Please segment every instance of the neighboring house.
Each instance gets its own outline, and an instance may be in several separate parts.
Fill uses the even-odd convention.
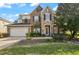
[[[25,34],[33,31],[37,31],[41,33],[41,34],[45,34],[46,36],[50,36],[55,32],[57,32],[57,27],[53,27],[55,26],[54,21],[54,15],[55,15],[53,10],[48,6],[45,8],[43,9],[40,5],[38,6],[37,7],[32,13],[28,14],[23,14],[19,15],[19,18],[16,23],[9,25],[8,25],[10,36],[25,36]]]
[[[11,22],[7,20],[0,17],[0,34],[3,34],[8,33],[7,26],[5,26],[11,23]]]

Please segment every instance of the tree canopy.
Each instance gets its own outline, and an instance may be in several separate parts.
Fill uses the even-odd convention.
[[[79,4],[77,2],[76,4],[72,3],[71,4],[69,3],[59,3],[58,6],[56,13],[56,17],[55,17],[57,21],[57,24],[59,28],[63,28],[64,32],[65,31],[69,30],[71,33],[71,38],[75,38],[74,37],[77,33],[79,30]]]

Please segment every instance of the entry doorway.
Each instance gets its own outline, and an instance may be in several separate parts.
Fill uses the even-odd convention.
[[[46,33],[46,36],[50,36],[50,26],[48,25],[45,26],[46,31],[45,35]]]

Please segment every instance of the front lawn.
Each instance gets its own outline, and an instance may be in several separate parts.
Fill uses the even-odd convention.
[[[78,44],[64,43],[57,43],[53,42],[55,43],[44,43],[33,45],[25,46],[27,45],[20,46],[22,45],[17,45],[12,47],[1,50],[0,49],[0,54],[13,55],[27,55],[25,54],[31,55],[29,54],[34,55],[39,55],[37,54],[41,55],[39,54],[44,55],[54,55],[52,54],[57,55],[61,55],[68,54],[66,55],[75,54],[79,54],[79,45]]]

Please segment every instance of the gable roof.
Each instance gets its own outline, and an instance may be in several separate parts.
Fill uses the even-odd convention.
[[[30,13],[36,12],[34,11],[41,12],[43,8],[39,5]]]
[[[0,16],[0,20],[8,23],[12,23],[11,22],[1,17]]]
[[[48,10],[48,12],[54,13],[54,11],[48,6],[47,6],[40,12],[47,12],[47,8]]]
[[[6,25],[10,27],[14,27],[25,26],[25,27],[28,26],[26,27],[32,26],[26,23],[14,23],[12,24]]]
[[[38,12],[42,12],[46,10],[47,9],[48,9],[53,13],[55,12],[48,6],[44,8],[41,7],[40,4],[30,13],[28,14],[19,14],[22,15],[26,15],[26,16],[31,14],[36,11]]]

